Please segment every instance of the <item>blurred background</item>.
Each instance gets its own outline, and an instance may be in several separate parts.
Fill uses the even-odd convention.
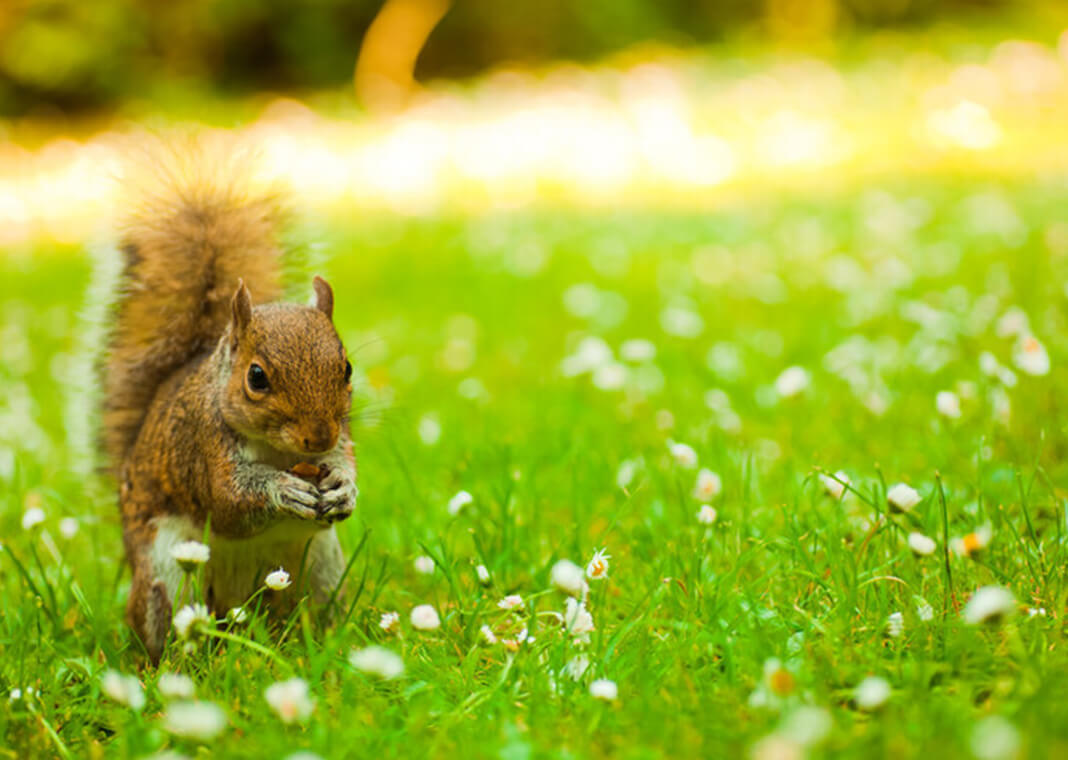
[[[505,6],[492,0],[177,0],[163,4],[141,0],[6,0],[0,8],[0,243],[14,244],[41,236],[68,243],[83,240],[106,215],[130,129],[189,123],[236,130],[260,151],[265,177],[285,179],[313,207],[371,206],[408,213],[523,205],[528,203],[678,205],[702,207],[757,188],[835,183],[862,176],[931,170],[1016,172],[1055,171],[1068,163],[1062,125],[1068,123],[1068,11],[1063,3],[1014,0],[630,0],[518,0]]]
[[[490,0],[177,0],[163,4],[142,0],[6,0],[0,8],[0,245],[14,246],[39,237],[71,244],[89,237],[107,216],[131,130],[193,124],[232,130],[257,147],[265,179],[283,179],[311,207],[342,214],[358,206],[416,215],[532,204],[674,206],[702,208],[767,187],[800,187],[930,171],[1018,173],[1055,172],[1068,166],[1063,127],[1068,118],[1068,15],[1065,3],[1016,0],[518,0],[504,4]]]

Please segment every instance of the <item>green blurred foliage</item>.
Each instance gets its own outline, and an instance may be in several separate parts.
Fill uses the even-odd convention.
[[[173,0],[161,3],[143,0],[8,0],[8,8],[0,7],[0,113],[17,113],[57,107],[66,110],[105,105],[123,97],[144,96],[158,80],[202,80],[226,91],[312,88],[341,85],[351,77],[363,36],[382,5],[382,0]],[[772,15],[780,19],[779,29],[802,25],[808,16],[829,19],[825,34],[863,25],[892,25],[930,20],[977,9],[1006,6],[1013,0],[770,0],[759,2],[737,0],[517,0],[504,4],[496,0],[456,0],[426,45],[417,68],[420,77],[467,75],[501,62],[537,62],[561,58],[587,60],[647,39],[686,44],[719,40],[739,29],[762,29]]]
[[[127,79],[121,65],[136,55],[144,37],[145,27],[143,15],[135,13],[132,3],[122,0],[89,4],[72,0],[52,0],[45,2],[29,2],[0,13],[0,106],[23,105],[34,97],[65,104],[94,103],[121,94]]]

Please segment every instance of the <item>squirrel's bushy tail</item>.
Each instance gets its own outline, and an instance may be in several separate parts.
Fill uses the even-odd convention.
[[[120,229],[119,249],[124,262],[103,371],[102,434],[109,468],[116,476],[137,435],[156,390],[170,375],[200,353],[212,350],[230,320],[230,301],[241,278],[257,303],[276,300],[282,293],[284,215],[274,193],[254,191],[243,172],[231,162],[210,162],[205,154],[194,151],[189,155],[174,153],[154,158],[148,180],[137,179],[134,204]]]

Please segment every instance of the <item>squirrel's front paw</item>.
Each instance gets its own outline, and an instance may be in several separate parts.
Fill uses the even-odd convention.
[[[319,518],[319,512],[317,508],[320,498],[319,490],[315,485],[289,473],[281,472],[273,496],[273,500],[276,506],[282,511],[300,519],[315,520]]]
[[[319,518],[332,523],[343,520],[350,516],[354,510],[358,489],[354,481],[348,474],[333,468],[319,483],[319,498],[318,502]]]

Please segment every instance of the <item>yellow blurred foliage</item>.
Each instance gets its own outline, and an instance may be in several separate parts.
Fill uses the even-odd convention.
[[[431,32],[449,9],[451,0],[387,0],[366,33],[355,68],[354,83],[358,100],[371,111],[395,111],[407,104],[415,85],[414,72],[416,61]]]

